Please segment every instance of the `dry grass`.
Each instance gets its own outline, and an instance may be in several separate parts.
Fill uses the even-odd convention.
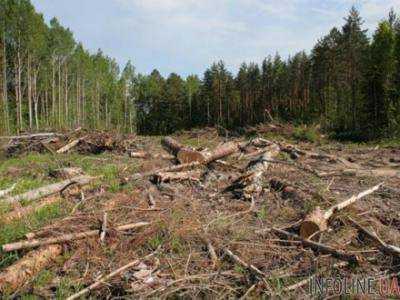
[[[236,169],[216,165],[201,182],[188,182],[154,185],[145,178],[125,185],[120,185],[121,180],[135,172],[143,172],[170,165],[168,161],[131,159],[113,154],[103,154],[99,156],[62,155],[62,163],[82,167],[91,175],[104,175],[103,179],[84,191],[86,200],[76,206],[81,199],[81,192],[72,193],[63,199],[59,213],[49,215],[45,221],[21,231],[22,234],[10,235],[5,239],[0,231],[1,242],[21,239],[26,231],[32,231],[42,238],[68,233],[101,228],[103,211],[108,211],[109,227],[142,221],[151,222],[151,226],[128,232],[109,231],[104,244],[100,243],[98,237],[63,244],[63,254],[50,269],[42,272],[12,294],[63,298],[94,282],[101,275],[105,275],[135,259],[145,256],[160,247],[160,251],[155,258],[144,262],[142,266],[124,273],[92,293],[90,297],[101,298],[123,296],[151,298],[235,298],[243,296],[256,297],[271,295],[294,298],[308,298],[308,284],[286,292],[287,287],[322,271],[324,277],[333,276],[347,277],[359,275],[377,278],[383,274],[399,271],[397,259],[381,253],[375,244],[360,234],[346,222],[346,216],[350,216],[367,227],[371,226],[383,240],[396,245],[400,243],[399,201],[400,195],[398,178],[385,179],[385,188],[336,215],[330,223],[331,230],[323,234],[320,241],[337,249],[359,254],[363,259],[359,265],[334,268],[337,259],[310,250],[271,232],[260,235],[257,231],[271,227],[285,227],[300,220],[317,205],[324,208],[381,182],[382,178],[360,178],[343,176],[320,178],[289,164],[273,164],[263,182],[264,189],[252,208],[250,202],[235,198],[229,193],[222,193],[223,188],[241,173]],[[375,149],[346,147],[342,150],[324,145],[324,150],[352,159],[364,166],[376,165],[390,167],[389,158],[400,154],[399,149]],[[195,147],[213,148],[225,140],[213,129],[185,132],[176,137],[182,142]],[[307,196],[303,201],[282,197],[282,192],[271,189],[268,182],[272,177],[287,181]],[[224,254],[224,249],[229,249],[243,260],[265,273],[265,278],[260,278],[234,262]],[[136,149],[162,152],[158,138],[137,138]],[[302,158],[301,162],[319,170],[331,170],[337,167],[333,163]],[[27,252],[1,254],[3,269]],[[236,155],[227,159],[228,163],[242,169],[249,161]],[[17,168],[23,175],[26,171],[24,166],[16,162],[6,162],[5,175]],[[38,156],[37,172],[43,173],[43,164],[51,164],[51,160]],[[216,266],[210,256],[208,242],[215,250],[219,261]],[[149,210],[148,193],[154,198],[157,210]],[[316,150],[314,144],[300,143],[298,147]],[[1,188],[14,180],[3,175]],[[137,272],[144,269],[152,271],[141,279]],[[288,156],[281,156],[281,160],[291,161]],[[48,181],[43,174],[41,184]]]

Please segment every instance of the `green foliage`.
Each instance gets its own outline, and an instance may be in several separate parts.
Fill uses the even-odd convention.
[[[306,126],[302,125],[302,126],[295,127],[293,133],[293,138],[297,140],[309,142],[315,142],[319,140],[319,135],[318,131],[315,126]]]

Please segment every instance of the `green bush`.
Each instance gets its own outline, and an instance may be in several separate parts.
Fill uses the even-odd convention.
[[[310,126],[310,127],[303,125],[302,126],[296,127],[294,129],[293,134],[293,138],[297,140],[309,142],[316,142],[318,139],[319,141],[319,134],[316,127],[314,126]]]

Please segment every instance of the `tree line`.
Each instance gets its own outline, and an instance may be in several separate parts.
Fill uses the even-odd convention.
[[[0,0],[0,64],[1,68],[0,89],[1,104],[0,133],[5,134],[48,129],[68,129],[80,126],[91,129],[114,130],[144,134],[168,134],[177,130],[208,126],[219,126],[230,129],[243,127],[273,120],[306,124],[320,124],[322,128],[339,138],[354,139],[365,139],[400,136],[400,21],[393,10],[379,24],[372,37],[368,36],[358,11],[353,7],[345,19],[342,28],[334,28],[325,36],[319,40],[309,54],[303,51],[284,59],[277,54],[266,58],[260,63],[243,63],[236,74],[232,74],[222,61],[213,64],[206,70],[201,78],[194,74],[184,78],[174,73],[165,78],[156,70],[147,75],[137,73],[131,61],[120,71],[115,60],[107,56],[100,50],[93,54],[87,51],[82,44],[76,42],[71,31],[63,26],[54,18],[47,25],[29,0]]]

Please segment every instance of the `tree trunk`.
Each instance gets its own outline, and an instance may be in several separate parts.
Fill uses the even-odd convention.
[[[4,118],[6,133],[9,134],[10,132],[9,114],[8,101],[8,96],[7,75],[7,64],[5,35],[5,32],[3,32],[3,94],[4,108],[3,106],[4,114]]]
[[[68,68],[66,63],[65,66],[65,74],[64,78],[65,82],[64,88],[65,88],[64,96],[65,100],[65,122],[66,126],[69,126],[69,119],[68,94]]]
[[[29,129],[31,130],[33,126],[33,121],[32,102],[32,85],[31,66],[31,56],[32,55],[28,54],[27,71],[27,75],[28,93],[28,104],[29,122]]]

